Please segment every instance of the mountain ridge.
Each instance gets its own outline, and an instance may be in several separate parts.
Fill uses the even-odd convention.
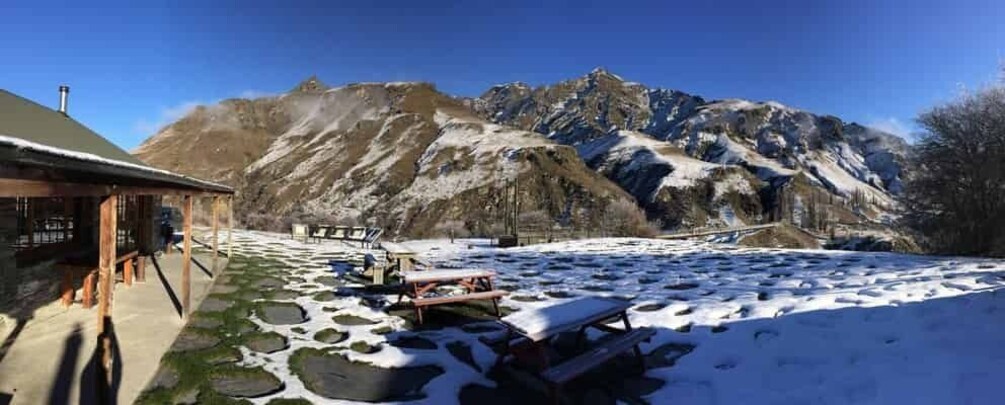
[[[148,138],[134,153],[152,165],[238,186],[240,207],[250,215],[371,217],[398,234],[424,234],[441,221],[461,220],[471,229],[486,230],[504,210],[500,184],[521,179],[535,185],[519,196],[527,211],[542,210],[565,226],[577,209],[600,213],[613,199],[634,199],[651,219],[666,228],[740,224],[786,219],[801,225],[828,222],[877,224],[893,212],[900,189],[905,142],[890,134],[827,115],[818,115],[770,101],[758,102],[736,99],[709,100],[677,90],[648,87],[599,68],[581,77],[535,88],[519,81],[492,86],[479,97],[455,97],[439,92],[433,84],[420,82],[352,83],[332,88],[312,75],[284,94],[253,99],[229,99],[211,106],[202,106]],[[523,160],[515,172],[503,173],[513,156]],[[446,181],[460,173],[470,173],[463,182]],[[556,178],[565,183],[559,188],[548,183]],[[478,219],[480,209],[495,219]],[[439,194],[418,191],[425,187],[436,189]]]
[[[875,220],[892,211],[896,195],[902,191],[901,174],[907,146],[899,137],[854,123],[845,123],[832,115],[818,115],[773,101],[757,102],[739,99],[709,100],[677,90],[646,87],[599,68],[581,77],[532,88],[524,84],[498,84],[467,103],[483,117],[494,122],[537,132],[560,143],[576,146],[592,144],[598,140],[627,131],[673,146],[687,155],[700,161],[722,165],[723,169],[742,168],[758,179],[746,188],[760,192],[748,194],[761,200],[761,211],[747,214],[781,217],[774,206],[781,205],[786,184],[798,175],[813,189],[824,193],[829,205],[848,205],[846,199],[869,200],[868,204],[856,202],[863,210],[838,214],[844,217],[865,213],[863,220]],[[702,226],[719,216],[718,223],[732,222],[715,213],[724,206],[712,196],[704,196],[702,212],[687,217],[667,210],[666,206],[683,206],[680,202],[652,197],[654,190],[639,190],[636,177],[640,174],[624,172],[625,152],[623,147],[610,155],[610,163],[594,150],[588,161],[593,168],[604,170],[611,179],[633,194],[652,217],[672,220],[670,226]],[[664,177],[674,177],[675,166],[667,159],[648,160],[654,167],[635,164],[643,177],[663,173]],[[651,181],[647,184],[661,183],[670,185],[677,195],[709,188],[701,185],[682,185],[672,180]],[[633,151],[648,156],[653,155],[651,148],[635,144]],[[812,193],[802,192],[796,200],[813,199]],[[831,194],[841,200],[841,204],[831,204]],[[701,202],[686,196],[687,205]],[[738,206],[725,207],[735,212]],[[607,142],[612,145],[625,142]]]
[[[443,221],[459,221],[483,233],[505,220],[508,202],[504,188],[512,182],[519,185],[518,203],[525,212],[542,210],[573,223],[573,211],[600,212],[611,202],[632,199],[616,186],[583,165],[574,148],[557,144],[536,134],[485,122],[454,98],[437,91],[431,83],[359,83],[316,91],[295,91],[275,97],[246,100],[231,100],[197,110],[168,126],[142,144],[135,154],[150,164],[232,184],[238,189],[237,206],[245,223],[268,228],[283,228],[269,216],[291,220],[308,218],[341,223],[363,222],[383,227],[391,234],[428,235]]]

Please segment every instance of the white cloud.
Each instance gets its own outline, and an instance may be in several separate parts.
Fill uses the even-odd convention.
[[[238,98],[252,99],[270,97],[276,96],[274,95],[276,94],[269,92],[250,89],[249,90],[245,90],[239,93]]]
[[[141,135],[146,136],[151,136],[167,125],[180,119],[194,110],[201,105],[207,104],[205,102],[192,100],[184,102],[174,106],[166,107],[162,108],[158,115],[155,119],[151,119],[141,118],[134,126],[134,130]]]
[[[133,129],[137,134],[145,137],[152,136],[166,126],[182,118],[193,111],[200,106],[210,106],[218,103],[222,100],[213,100],[209,102],[205,102],[201,100],[191,100],[172,106],[162,108],[154,119],[142,118],[135,123]],[[239,93],[237,97],[247,99],[251,99],[276,96],[275,94],[263,91],[249,89]]]
[[[902,138],[907,139],[911,136],[912,130],[911,126],[894,117],[888,117],[884,118],[873,120],[866,125],[868,126],[881,131],[896,135]]]

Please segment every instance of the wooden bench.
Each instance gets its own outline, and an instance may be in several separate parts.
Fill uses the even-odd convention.
[[[437,270],[401,272],[400,276],[405,287],[399,297],[398,302],[406,295],[410,297],[419,324],[423,324],[423,310],[429,306],[450,303],[484,299],[491,300],[497,317],[501,315],[498,303],[498,299],[508,294],[508,292],[494,289],[491,280],[496,274],[494,271],[482,269],[459,269],[457,270]],[[450,296],[428,296],[429,293],[442,284],[450,284],[459,285],[466,289],[467,293]]]
[[[131,286],[133,281],[134,273],[134,259],[139,256],[139,251],[132,251],[118,257],[115,262],[116,265],[123,264],[123,281],[127,286]]]
[[[618,335],[598,346],[594,347],[579,355],[558,365],[545,370],[539,374],[542,378],[557,387],[562,385],[615,357],[619,354],[633,348],[639,361],[643,361],[638,344],[649,339],[655,334],[654,330],[647,328],[637,328],[626,333]]]
[[[90,264],[62,263],[54,266],[63,273],[60,295],[62,305],[67,308],[72,304],[75,294],[73,286],[73,280],[77,274],[83,274],[83,288],[82,307],[87,308],[93,307],[93,297],[96,284],[98,269],[96,265]],[[139,251],[131,251],[117,257],[113,265],[123,264],[123,282],[128,286],[133,285],[134,269],[142,282],[145,278],[145,261],[142,257],[134,267],[134,262],[139,256]]]
[[[425,298],[418,298],[411,301],[415,306],[426,306],[473,300],[480,300],[501,298],[509,294],[509,291],[499,290],[490,290],[492,291],[487,291],[463,294]]]

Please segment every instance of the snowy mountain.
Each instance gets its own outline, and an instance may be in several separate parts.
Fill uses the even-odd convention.
[[[563,144],[576,146],[586,162],[636,197],[652,218],[658,218],[668,227],[734,224],[756,218],[794,217],[795,222],[824,222],[821,218],[806,218],[807,205],[815,204],[815,216],[848,222],[880,218],[895,206],[895,196],[901,192],[902,163],[907,145],[901,138],[853,123],[847,124],[835,117],[818,115],[772,102],[755,102],[734,99],[711,101],[679,91],[648,88],[598,68],[586,76],[552,85],[533,88],[520,82],[495,86],[467,104],[485,118],[497,123],[534,131]]]
[[[520,212],[543,211],[565,224],[573,218],[598,218],[589,214],[605,208],[613,200],[634,198],[652,220],[667,228],[739,225],[785,219],[809,229],[826,230],[831,223],[880,225],[896,205],[907,145],[895,136],[829,116],[817,115],[772,102],[729,100],[710,101],[680,91],[648,88],[598,68],[583,77],[536,89],[522,83],[498,84],[476,99],[454,98],[425,83],[357,83],[332,89],[313,76],[280,96],[231,100],[200,107],[158,132],[134,152],[151,165],[234,185],[239,191],[240,211],[252,225],[276,229],[281,226],[268,218],[312,217],[341,222],[362,217],[393,232],[422,236],[444,220],[462,220],[469,229],[486,230],[501,223],[507,207],[503,191],[507,184],[518,183]]]
[[[501,223],[506,207],[503,189],[509,181],[517,183],[521,211],[543,210],[557,219],[575,212],[600,210],[613,200],[632,199],[615,185],[585,166],[572,147],[560,145],[538,134],[486,122],[461,103],[425,83],[365,83],[329,88],[313,77],[283,95],[252,100],[227,100],[214,106],[200,107],[147,140],[135,153],[149,164],[232,184],[238,188],[238,209],[253,226],[280,228],[268,218],[310,217],[337,222],[369,221],[392,232],[423,236],[444,220],[462,220],[471,229],[484,229]]]

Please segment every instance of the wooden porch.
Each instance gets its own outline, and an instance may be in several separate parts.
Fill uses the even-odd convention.
[[[95,359],[101,357],[99,349],[99,325],[95,322],[96,308],[86,309],[77,304],[66,310],[57,300],[36,310],[34,317],[0,326],[0,342],[4,342],[0,359],[0,393],[13,394],[13,404],[78,404],[97,403],[95,387],[107,385],[109,399],[106,403],[131,404],[155,374],[161,357],[168,349],[187,322],[181,315],[183,254],[171,254],[148,261],[146,282],[138,282],[126,288],[120,272],[115,279],[114,304],[109,310],[109,317],[115,321],[105,333],[114,357],[110,381],[104,384],[96,379]],[[214,279],[204,272],[197,270],[190,279],[190,303],[196,308],[212,289]],[[211,254],[195,253],[192,258],[201,263],[211,263]],[[222,256],[219,263],[220,269],[226,268],[227,258]]]
[[[207,293],[214,277],[225,267],[226,259],[221,258],[221,213],[231,208],[231,195],[180,189],[87,187],[54,183],[43,186],[32,180],[3,179],[0,200],[9,206],[16,201],[16,209],[5,209],[6,226],[2,229],[7,252],[13,251],[13,268],[31,272],[52,272],[59,287],[50,302],[10,311],[0,311],[7,320],[0,327],[0,395],[12,395],[13,403],[100,403],[131,402],[157,367],[157,361],[183,326],[193,308]],[[163,236],[156,231],[161,196],[179,195],[184,219],[180,253],[161,254]],[[197,261],[209,265],[208,269],[193,276],[193,204],[200,197],[212,205],[210,252]],[[232,223],[228,212],[226,226],[228,240]],[[17,227],[11,227],[11,213],[17,216]]]

